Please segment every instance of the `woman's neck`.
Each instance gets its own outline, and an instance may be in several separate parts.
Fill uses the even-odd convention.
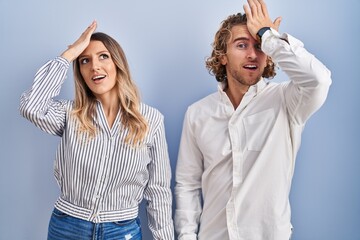
[[[101,102],[103,110],[107,120],[109,127],[111,128],[115,120],[119,110],[120,104],[119,100],[117,96],[118,95],[110,94],[112,95],[108,94],[110,95],[98,97],[98,100]]]

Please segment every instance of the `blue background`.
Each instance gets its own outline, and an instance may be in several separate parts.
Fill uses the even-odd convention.
[[[107,0],[100,1],[84,0],[33,0],[29,1],[11,0],[0,0],[0,63],[2,90],[0,97],[1,124],[0,155],[1,162],[0,175],[0,239],[45,239],[49,219],[54,202],[58,196],[58,188],[53,176],[53,160],[59,138],[45,134],[20,116],[18,110],[20,94],[31,85],[35,72],[46,61],[58,55],[81,34],[94,18],[98,21],[98,31],[103,31],[117,39],[126,52],[133,76],[142,94],[143,101],[159,109],[165,116],[166,130],[171,161],[174,173],[184,112],[189,104],[216,90],[216,80],[205,70],[204,59],[210,54],[213,37],[221,21],[229,15],[243,10],[244,1],[214,0],[172,0],[133,1]],[[356,0],[333,1],[323,0],[308,0],[296,1],[268,0],[267,4],[272,18],[283,16],[280,32],[287,32],[302,40],[308,50],[316,55],[332,72],[333,81],[326,104],[309,120],[304,132],[302,146],[298,155],[291,196],[293,214],[292,221],[295,228],[293,240],[360,240],[360,166],[359,89],[360,21],[359,17],[360,1]],[[61,98],[73,98],[72,71],[61,92]],[[141,215],[145,240],[151,239],[142,204]],[[286,76],[280,72],[275,81],[285,80]]]

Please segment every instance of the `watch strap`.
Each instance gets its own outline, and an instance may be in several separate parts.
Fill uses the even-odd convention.
[[[260,29],[259,29],[256,35],[257,39],[257,41],[261,43],[262,37],[263,35],[266,31],[272,29],[269,27],[264,27]]]

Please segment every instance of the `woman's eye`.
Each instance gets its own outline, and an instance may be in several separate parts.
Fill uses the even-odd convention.
[[[262,51],[261,48],[261,44],[256,44],[255,47],[256,49]]]
[[[80,64],[85,64],[89,62],[90,61],[86,58],[81,59],[79,60]]]
[[[106,54],[101,54],[100,57],[100,59],[107,59],[110,57]]]

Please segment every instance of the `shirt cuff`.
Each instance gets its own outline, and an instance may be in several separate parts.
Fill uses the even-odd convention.
[[[60,56],[58,56],[53,60],[60,62],[61,63],[68,68],[70,66],[70,62],[66,59]]]

